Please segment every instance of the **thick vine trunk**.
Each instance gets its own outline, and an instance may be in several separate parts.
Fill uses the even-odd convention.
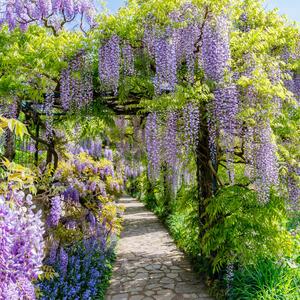
[[[216,188],[216,180],[211,169],[211,159],[209,143],[209,134],[206,109],[205,107],[202,107],[200,113],[199,136],[199,141],[196,150],[197,177],[197,186],[199,206],[198,207],[199,218],[200,230],[200,238],[203,236],[204,232],[202,229],[206,222],[205,217],[202,216],[206,209],[205,204],[205,200],[212,196]]]
[[[55,144],[53,140],[51,140],[48,145],[47,153],[46,164],[47,165],[51,164],[53,161],[53,169],[51,173],[53,175],[58,166],[58,155],[55,149]]]
[[[169,180],[168,175],[168,173],[169,171],[166,163],[163,163],[161,169],[163,177],[163,188],[164,202],[166,218],[170,213],[171,211],[171,202],[170,204],[171,198],[171,193],[170,189],[171,189]]]
[[[5,144],[4,149],[5,147],[4,155],[8,160],[12,161],[15,157],[16,153],[15,148],[15,134],[8,129],[6,129],[5,132]],[[3,115],[7,118],[13,118],[18,119],[18,118],[20,111],[20,104],[16,99],[16,102],[12,105],[13,104],[8,105],[7,110]]]
[[[8,160],[12,161],[14,158],[16,153],[15,150],[15,140],[14,133],[12,132],[8,129],[6,129],[5,132],[5,150],[4,155]]]

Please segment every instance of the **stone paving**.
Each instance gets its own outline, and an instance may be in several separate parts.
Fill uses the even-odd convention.
[[[170,300],[191,299],[212,300],[205,289],[204,285],[199,278],[191,269],[189,262],[177,248],[166,230],[154,214],[148,211],[143,204],[132,198],[121,198],[120,203],[126,206],[124,225],[124,229],[117,247],[117,258],[114,269],[110,287],[106,296],[106,300]]]

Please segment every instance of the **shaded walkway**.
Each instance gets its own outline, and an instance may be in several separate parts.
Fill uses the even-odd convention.
[[[119,201],[126,206],[124,229],[117,247],[117,260],[114,269],[110,287],[107,293],[106,300],[146,300],[157,299],[161,300],[200,299],[211,299],[205,290],[204,285],[192,271],[189,263],[184,256],[176,247],[166,230],[154,214],[147,210],[144,205],[132,198],[123,198]]]

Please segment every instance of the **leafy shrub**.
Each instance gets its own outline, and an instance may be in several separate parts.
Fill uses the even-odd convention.
[[[137,179],[135,178],[130,179],[132,178],[130,178],[126,183],[126,192],[133,197],[141,198],[140,197],[140,193],[138,185],[139,184]]]
[[[231,289],[229,295],[229,299],[236,300],[236,299],[247,300],[282,300],[299,300],[300,298],[299,290],[300,284],[300,268],[292,268],[286,264],[280,264],[270,260],[259,260],[258,264],[242,268],[235,272],[233,280],[231,284]]]
[[[139,180],[138,185],[141,192],[139,197],[142,202],[145,203],[146,207],[150,209],[150,210],[154,210],[158,205],[157,204],[157,200],[155,196],[154,189],[154,187],[150,182],[147,177],[146,173],[143,174],[143,175],[139,177]]]
[[[173,237],[177,243],[180,248],[185,252],[192,257],[198,256],[200,252],[199,231],[199,225],[197,197],[196,196],[197,194],[194,188],[187,188],[183,186],[180,190],[177,196],[175,201],[173,201],[172,206],[171,213],[167,220],[167,224]]]
[[[292,247],[292,236],[287,230],[285,224],[286,216],[285,214],[284,201],[273,194],[269,203],[265,204],[260,204],[257,200],[257,196],[254,191],[238,186],[231,186],[220,190],[216,196],[207,200],[207,208],[204,214],[206,221],[201,242],[203,253],[210,257],[214,271],[220,271],[222,268],[231,263],[238,263],[244,265],[248,265],[256,262],[259,257],[269,258],[275,258],[290,254]]]
[[[51,272],[40,278],[38,283],[39,291],[42,300],[53,299],[104,299],[105,291],[110,277],[112,252],[114,246],[115,238],[120,232],[122,219],[120,215],[122,209],[115,204],[114,198],[120,194],[123,183],[115,172],[113,162],[107,159],[100,159],[96,160],[85,152],[80,151],[76,154],[67,153],[67,159],[61,159],[55,172],[54,177],[56,181],[54,185],[44,180],[44,188],[51,191],[52,195],[59,195],[51,198],[51,206],[46,222],[47,226],[46,253],[45,265]],[[45,211],[50,209],[46,206]]]

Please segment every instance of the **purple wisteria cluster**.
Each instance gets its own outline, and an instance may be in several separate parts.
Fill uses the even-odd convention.
[[[53,226],[57,226],[59,222],[60,218],[62,214],[62,203],[63,197],[59,196],[56,196],[51,199],[51,207],[49,215],[47,221],[48,226],[52,227]]]
[[[156,94],[160,94],[164,92],[174,92],[177,82],[177,72],[184,64],[186,67],[186,74],[185,79],[192,84],[194,80],[194,74],[196,63],[196,59],[199,54],[200,28],[197,19],[198,9],[190,3],[185,3],[180,10],[175,11],[170,14],[170,19],[172,24],[162,31],[161,28],[157,28],[153,25],[154,21],[150,18],[149,22],[144,31],[143,46],[149,56],[155,60],[155,67],[156,71],[154,79],[154,85]]]
[[[183,109],[183,115],[184,125],[183,123],[184,129],[183,127],[184,135],[184,144],[186,149],[188,150],[191,148],[195,149],[196,146],[199,139],[199,131],[200,115],[199,108],[197,104],[193,102],[188,102]]]
[[[130,76],[134,74],[134,56],[133,49],[130,44],[126,43],[122,48],[123,66],[124,70],[124,74]]]
[[[177,66],[179,66],[185,62],[187,67],[187,74],[188,78],[187,78],[189,82],[193,83],[194,79],[194,75],[196,59],[197,55],[196,51],[196,47],[198,43],[200,34],[200,30],[199,26],[197,22],[191,22],[188,26],[181,28],[175,29],[173,35],[173,39],[176,45],[176,52]]]
[[[201,58],[201,54],[198,48],[200,46],[199,44],[201,33],[198,20],[199,12],[198,8],[194,5],[190,3],[184,3],[179,11],[175,11],[171,13],[170,17],[174,25],[173,33],[172,37],[174,42],[176,46],[176,54],[177,66],[179,67],[185,62],[187,69],[187,80],[193,84],[194,79],[194,75],[196,60],[197,56]]]
[[[2,196],[0,198],[0,233],[1,237],[0,246],[0,299],[36,299],[34,286],[32,282],[41,272],[42,262],[44,254],[44,240],[43,242],[44,227],[41,218],[41,211],[34,213],[35,207],[31,201],[31,197],[26,197],[22,204],[14,203],[13,204]]]
[[[229,42],[229,26],[228,19],[222,15],[215,19],[211,19],[205,24],[203,34],[203,44],[202,49],[203,65],[206,77],[209,79],[219,83],[224,81],[224,77],[226,73],[229,69],[229,62],[231,57],[230,53]]]
[[[154,28],[150,28],[149,26],[145,29],[143,43],[144,41],[144,47],[150,56],[155,59],[156,72],[154,82],[155,90],[156,94],[160,94],[164,92],[170,92],[174,91],[177,83],[177,70],[185,63],[187,70],[186,80],[191,83],[194,81],[194,74],[196,63],[197,50],[200,33],[200,29],[198,23],[192,18],[186,18],[178,12],[174,12],[171,16],[174,27],[169,27],[163,32]],[[193,14],[193,5],[186,5],[183,10],[187,10],[190,9]],[[189,25],[182,25],[187,23]]]
[[[2,115],[7,118],[16,118],[16,117],[18,114],[18,100],[15,96],[14,98],[7,102],[8,103],[2,104],[1,103],[0,110],[1,115]]]
[[[110,161],[113,161],[113,151],[107,147],[105,147],[104,152],[104,158],[105,158]]]
[[[158,120],[158,116],[156,112],[152,113],[150,113],[147,117],[145,130],[146,142],[147,153],[149,162],[148,165],[148,172],[149,178],[156,179],[159,173],[160,169],[160,142],[159,135]]]
[[[173,40],[167,36],[163,37],[156,38],[154,43],[155,51],[156,72],[154,80],[155,92],[160,95],[163,91],[174,91],[176,86],[177,80],[177,75],[176,52],[176,46]]]
[[[218,128],[220,132],[221,144],[225,150],[228,173],[230,182],[234,184],[234,157],[235,137],[237,134],[238,127],[237,120],[237,115],[239,111],[239,95],[235,85],[231,84],[224,87],[216,90],[214,93],[215,98],[213,102],[214,108],[214,114],[218,123]]]
[[[4,12],[2,18],[0,18],[0,24],[7,23],[12,31],[15,27],[19,27],[24,30],[27,29],[28,25],[32,23],[36,23],[41,24],[53,29],[57,32],[62,29],[64,24],[73,21],[77,16],[81,16],[90,26],[94,25],[94,17],[96,10],[93,1],[85,0],[6,0],[1,3]]]
[[[287,69],[286,74],[291,78],[284,81],[285,86],[289,91],[293,93],[298,103],[300,103],[300,74],[296,74],[292,71]]]
[[[99,139],[87,139],[83,141],[82,141],[79,149],[79,153],[81,152],[85,152],[89,154],[91,156],[95,158],[99,158],[101,157],[102,149],[102,141]]]
[[[257,186],[259,193],[259,200],[264,203],[268,202],[271,187],[278,184],[278,163],[276,157],[276,148],[272,141],[272,130],[269,124],[262,124],[261,126],[257,126],[254,132],[256,140],[254,142],[253,146],[254,150],[253,157],[254,161],[255,173],[255,182]]]
[[[177,131],[177,126],[178,114],[174,111],[170,111],[167,116],[167,119],[163,142],[164,144],[164,159],[168,165],[172,170],[176,170],[176,164],[178,160],[178,152]]]
[[[132,166],[126,165],[124,170],[124,174],[126,179],[129,178],[137,178],[142,173],[143,169],[141,166],[136,166],[138,163],[134,164]]]
[[[268,202],[270,194],[271,187],[278,184],[278,163],[276,155],[276,147],[272,140],[272,130],[269,123],[264,122],[254,127],[249,127],[244,129],[243,139],[244,141],[244,152],[246,164],[245,175],[254,181],[259,193],[259,200],[263,203]]]
[[[102,153],[102,141],[98,138],[86,138],[88,139],[81,140],[78,144],[70,143],[68,145],[68,151],[71,153],[76,155],[81,153],[84,152],[96,159],[98,159],[101,157]]]
[[[276,147],[272,140],[272,130],[269,123],[263,122],[258,122],[256,126],[246,128],[243,135],[244,143],[246,167],[245,173],[249,178],[253,180],[259,193],[258,195],[260,203],[265,203],[269,201],[270,191],[271,187],[278,184],[279,177],[278,164],[276,154]]]
[[[106,41],[99,49],[99,75],[101,83],[105,89],[112,90],[116,96],[117,92],[118,94],[118,90],[120,75],[121,53],[120,40],[118,36],[114,35]]]
[[[259,200],[261,203],[265,203],[269,201],[271,187],[278,184],[279,171],[277,157],[276,155],[277,149],[272,137],[273,132],[269,120],[265,119],[265,111],[263,110],[252,115],[251,125],[246,122],[242,129],[243,151],[246,164],[245,169],[245,175],[254,182],[258,193]],[[243,105],[254,110],[255,110],[256,106],[261,105],[261,99],[258,94],[254,85],[250,85],[244,90]],[[253,58],[249,55],[245,56],[248,62],[248,68],[243,75],[251,79],[253,75],[253,72],[257,66],[256,65]],[[270,79],[273,84],[277,84],[281,78],[281,74],[280,70],[277,69],[271,70]],[[280,100],[274,99],[277,111],[280,107]],[[253,125],[253,120],[255,121]]]
[[[202,52],[203,66],[207,79],[215,81],[216,85],[216,89],[214,92],[214,99],[209,107],[209,113],[208,124],[210,136],[210,148],[212,163],[216,163],[217,156],[216,149],[217,138],[220,137],[221,145],[225,151],[228,173],[230,182],[234,184],[234,154],[235,138],[238,128],[237,115],[239,111],[239,95],[235,84],[231,82],[230,69],[230,58],[231,58],[229,42],[229,23],[227,17],[222,15],[216,18],[210,18],[204,27]]]
[[[92,73],[91,60],[85,52],[86,51],[80,51],[73,59],[69,61],[67,68],[63,69],[61,73],[60,84],[60,94],[61,102],[63,109],[67,111],[72,108],[81,108],[92,102],[93,98],[93,78]]]
[[[299,104],[300,102],[300,75],[296,72],[289,69],[288,68],[285,72],[286,77],[290,77],[284,80],[284,84],[287,89],[294,94],[294,96],[298,102]],[[299,59],[299,50],[293,53],[285,49],[282,55],[282,59],[287,65],[291,61],[293,61]]]

